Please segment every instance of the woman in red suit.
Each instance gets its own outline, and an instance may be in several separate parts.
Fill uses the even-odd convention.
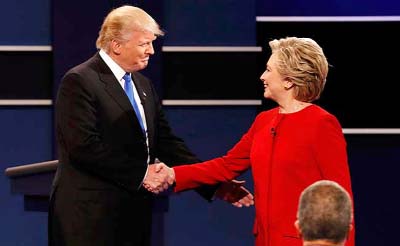
[[[352,194],[351,183],[346,150],[346,145],[341,126],[335,116],[311,102],[319,98],[324,87],[328,71],[328,63],[321,47],[313,39],[291,37],[269,42],[272,52],[267,64],[265,72],[260,77],[264,85],[264,97],[275,101],[279,106],[259,114],[249,130],[241,139],[225,156],[195,165],[188,165],[173,167],[176,182],[175,191],[177,192],[197,187],[203,184],[214,184],[218,182],[231,180],[251,167],[254,182],[256,216],[254,226],[254,231],[257,246],[301,246],[302,242],[294,226],[299,197],[303,189],[318,180],[324,179],[336,181]],[[354,228],[348,239],[348,246],[354,246]]]

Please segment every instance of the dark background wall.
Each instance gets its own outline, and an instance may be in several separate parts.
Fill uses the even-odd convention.
[[[256,89],[257,78],[262,73],[268,52],[267,41],[274,36],[283,35],[311,36],[324,42],[323,47],[329,50],[328,58],[334,63],[325,92],[327,99],[321,103],[337,114],[345,128],[369,127],[388,128],[399,127],[396,114],[396,93],[400,89],[395,67],[385,58],[398,52],[394,36],[399,27],[399,21],[381,24],[387,31],[379,33],[382,37],[371,36],[375,41],[371,43],[367,36],[359,36],[351,32],[341,33],[336,25],[328,26],[335,36],[321,36],[321,30],[329,33],[322,24],[311,28],[306,23],[299,28],[277,22],[268,24],[256,20],[256,16],[400,16],[400,7],[398,1],[389,0],[321,1],[286,0],[282,1],[192,0],[135,1],[90,0],[86,1],[6,0],[1,3],[0,27],[2,31],[0,45],[51,45],[53,49],[49,52],[32,52],[20,53],[0,51],[0,64],[7,64],[0,67],[7,79],[1,79],[0,85],[11,92],[1,94],[3,99],[52,99],[60,79],[67,69],[85,60],[95,52],[95,40],[103,18],[110,8],[126,3],[134,4],[143,8],[155,18],[166,32],[166,36],[156,41],[156,55],[144,73],[154,80],[161,97],[180,99],[177,95],[166,93],[175,83],[174,75],[178,74],[184,83],[202,83],[206,86],[219,85],[222,89],[204,95],[204,99],[226,99],[226,94],[237,96],[232,90]],[[397,193],[396,176],[399,162],[400,138],[396,135],[362,135],[346,134],[355,200],[357,237],[357,245],[395,245],[395,230],[400,216],[397,210],[400,204],[394,199]],[[163,245],[253,245],[251,232],[254,209],[238,209],[221,201],[205,202],[195,193],[190,191],[171,196],[167,201],[169,210],[165,215]],[[166,113],[177,134],[185,139],[188,145],[204,160],[224,154],[248,128],[258,112],[272,105],[264,101],[261,106],[165,106]],[[52,106],[8,106],[0,105],[1,128],[0,154],[0,168],[49,160],[57,158],[54,148]],[[9,180],[3,173],[0,177],[0,218],[0,245],[46,245],[47,213],[25,211],[22,196],[10,192]],[[234,69],[232,58],[238,53],[220,53],[223,65],[207,62],[215,53],[204,54],[179,52],[166,53],[161,51],[163,46],[261,46],[263,50],[260,54],[241,54],[241,59],[248,59],[249,63]],[[47,77],[40,73],[27,72],[32,65],[23,61],[32,56],[41,57],[42,71],[48,71]],[[179,68],[181,59],[198,65],[189,74],[182,73]],[[29,94],[18,84],[20,79],[39,85],[30,87]],[[353,71],[350,66],[363,62],[362,69],[348,78],[343,76]],[[184,99],[197,98],[199,91],[182,91]],[[221,71],[217,81],[210,77],[201,77],[211,70]],[[344,59],[335,61],[344,49],[348,57],[348,65],[340,67]],[[252,190],[252,180],[248,172],[241,176]],[[355,111],[360,117],[346,117],[347,108]],[[245,99],[261,99],[261,93],[248,94]],[[371,56],[361,56],[360,48]],[[20,62],[15,62],[15,56],[23,56]],[[164,65],[174,61],[175,67]],[[364,76],[362,80],[357,79],[357,73]],[[359,52],[359,56],[354,56],[353,50]],[[349,89],[356,91],[348,94]]]
[[[52,159],[53,137],[52,130],[52,114],[50,106],[6,106],[0,105],[0,169],[4,171],[7,167]],[[28,0],[6,0],[0,2],[0,31],[0,46],[29,45],[39,46],[46,45],[51,45],[50,18],[51,4],[49,0],[32,1]],[[10,91],[6,95],[2,94],[1,99],[51,99],[51,89],[52,83],[47,86],[44,94],[39,90],[32,89],[34,83],[41,89],[43,84],[47,84],[46,78],[51,78],[51,71],[49,65],[51,65],[51,52],[10,52],[0,51],[1,91]],[[24,211],[23,196],[11,194],[9,181],[2,171],[0,178],[0,215],[1,219],[0,226],[0,244],[13,246],[20,245],[47,245],[46,230],[47,213],[35,213]],[[42,72],[36,73],[30,67],[35,63],[38,56],[41,61],[47,61],[35,66]],[[24,84],[32,90],[24,90]],[[16,57],[22,58],[17,61]],[[39,57],[46,57],[44,60]]]

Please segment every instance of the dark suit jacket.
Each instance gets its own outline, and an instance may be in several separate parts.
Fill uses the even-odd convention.
[[[152,195],[140,187],[147,169],[147,157],[150,156],[150,163],[153,163],[156,157],[168,164],[194,163],[199,161],[189,150],[181,139],[174,135],[162,111],[160,103],[152,83],[140,73],[133,73],[132,77],[144,108],[147,125],[149,146],[148,152],[145,138],[130,102],[123,89],[109,68],[98,54],[67,72],[60,85],[55,106],[56,120],[56,135],[58,143],[59,165],[54,181],[50,208],[49,241],[51,245],[149,245]]]

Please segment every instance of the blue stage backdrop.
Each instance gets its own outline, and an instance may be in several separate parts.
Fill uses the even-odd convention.
[[[96,52],[95,41],[104,16],[111,8],[125,4],[134,4],[143,8],[156,18],[167,35],[156,42],[156,54],[144,73],[153,80],[161,97],[165,94],[162,87],[170,82],[163,78],[161,46],[256,46],[260,34],[255,16],[400,16],[399,1],[389,0],[320,1],[290,0],[275,1],[255,0],[165,0],[161,1],[73,0],[40,0],[34,1],[21,0],[17,1],[3,1],[1,5],[0,26],[2,30],[0,45],[52,45],[53,67],[49,72],[54,79],[52,88],[47,88],[40,95],[52,99],[62,76],[69,68],[85,60]],[[397,167],[400,162],[400,136],[389,135],[346,135],[355,202],[356,240],[359,246],[396,245],[395,231],[399,218],[396,181]],[[208,203],[191,191],[169,197],[164,224],[154,224],[163,230],[153,246],[220,245],[242,246],[254,244],[251,232],[254,209],[237,209],[220,201]],[[183,106],[169,106],[164,108],[173,128],[203,160],[222,155],[233,146],[248,128],[260,109],[255,106],[201,106],[197,107]],[[51,160],[57,158],[54,148],[53,123],[53,106],[0,106],[1,130],[0,150],[0,166],[3,170],[11,166]],[[42,246],[47,244],[47,212],[24,212],[22,196],[10,193],[10,181],[4,174],[0,176],[0,196],[2,200],[0,207],[0,245],[15,246],[25,245]],[[391,90],[395,84],[399,84],[395,70],[375,69],[377,63],[384,64],[387,60],[371,60],[363,72],[374,74],[365,78],[377,78],[371,86]],[[383,52],[394,55],[399,50],[396,45],[376,47],[372,45],[366,52]],[[374,123],[381,108],[371,107],[364,111]],[[251,190],[252,180],[248,171],[241,178],[246,179]],[[380,102],[374,95],[364,95],[366,101]],[[329,41],[334,46],[338,39],[346,39],[347,35],[340,35]],[[357,84],[360,88],[365,85],[365,81],[341,81],[347,83]],[[394,116],[397,110],[394,105],[385,105]],[[384,81],[379,80],[379,74],[393,74]],[[19,82],[11,76],[11,79],[3,80],[2,84]],[[192,76],[207,72],[200,66]],[[341,94],[328,96],[332,100],[341,100]],[[395,35],[397,28],[388,32],[386,38]],[[21,61],[21,74],[28,70],[23,68],[28,64]],[[0,59],[7,59],[7,54],[0,50]],[[231,81],[246,86],[247,81]],[[0,98],[10,98],[11,92]],[[249,79],[260,75],[248,74]],[[337,71],[342,65],[338,64],[333,70]],[[242,73],[239,68],[231,73]],[[349,59],[358,60],[349,54]],[[354,95],[354,100],[358,100],[358,95]],[[335,55],[334,49],[330,54]]]

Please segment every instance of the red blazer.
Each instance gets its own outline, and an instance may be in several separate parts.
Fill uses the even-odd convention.
[[[341,126],[335,117],[316,105],[312,105],[298,112],[287,114],[280,114],[277,108],[259,114],[250,129],[241,139],[225,156],[201,163],[197,165],[189,165],[174,167],[176,178],[176,192],[196,187],[203,184],[214,184],[221,181],[231,180],[251,167],[253,173],[256,216],[254,226],[254,231],[257,246],[301,246],[302,242],[297,233],[294,226],[300,193],[308,186],[317,180],[326,179],[335,181],[342,185],[352,196],[350,174],[347,160],[346,145]],[[347,246],[354,246],[354,225]]]

